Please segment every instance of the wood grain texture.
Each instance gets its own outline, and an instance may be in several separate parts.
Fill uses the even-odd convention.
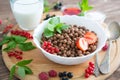
[[[95,10],[100,11],[106,14],[107,16],[107,20],[106,18],[105,22],[108,23],[112,21],[114,21],[114,20],[119,22],[120,20],[119,15],[120,17],[120,5],[119,7],[120,3],[120,0],[107,0],[109,2],[104,2],[105,0],[89,0],[90,4],[94,6],[94,12]],[[10,18],[11,21],[15,23],[16,23],[10,8],[9,1],[10,0],[0,0],[0,19]],[[6,67],[3,61],[1,54],[1,49],[0,51],[0,80],[8,80],[9,72]],[[105,80],[120,80],[120,67],[113,73],[115,74],[113,74],[108,78]],[[75,4],[79,1],[81,0],[59,0],[61,1],[65,4],[63,5],[70,4]],[[1,40],[3,35],[0,34],[0,42]],[[53,2],[56,0],[49,0],[49,2]],[[14,80],[19,80],[16,78],[14,78]],[[119,59],[118,61],[115,62],[117,62],[120,61]],[[1,25],[0,28],[1,30]],[[113,64],[112,66],[114,66]]]
[[[39,49],[34,49],[36,50],[26,51],[28,52],[23,52],[23,59],[27,60],[29,59],[33,59],[33,62],[32,63],[28,65],[32,70],[33,71],[33,75],[28,75],[24,77],[26,78],[22,78],[20,77],[16,74],[17,77],[22,80],[39,80],[38,75],[41,72],[48,72],[48,71],[53,69],[57,71],[58,72],[68,71],[69,72],[73,72],[74,76],[72,79],[73,80],[86,80],[86,78],[84,78],[84,71],[88,66],[88,64],[91,60],[92,62],[96,61],[93,59],[96,57],[94,57],[91,59],[79,65],[69,66],[57,64],[47,59],[42,53]],[[100,75],[100,76],[96,78],[95,76],[90,76],[87,80],[103,80],[105,79],[115,71],[118,67],[120,63],[120,61],[118,61],[120,56],[119,51],[120,53],[119,49],[119,45],[116,44],[119,44],[120,40],[120,39],[118,40],[116,41],[118,42],[113,42],[110,56],[111,56],[110,61],[110,65],[111,63],[110,68],[111,66],[110,71],[110,73],[106,75]],[[8,57],[8,56],[6,52],[2,52],[2,56],[5,63],[8,69],[10,70],[11,67],[17,62],[19,61],[14,58],[12,58]],[[100,51],[98,55],[99,57],[99,64],[100,64],[105,54],[105,52],[104,51]],[[48,80],[59,80],[59,77],[55,77],[57,78],[51,78]],[[56,13],[52,12],[52,14],[61,14],[58,12]],[[33,41],[31,40],[27,40],[30,41],[35,45]],[[17,29],[16,28],[18,29],[18,26],[17,26],[13,29]],[[2,47],[4,48],[7,46],[5,45]],[[33,33],[31,32],[30,32],[31,34]]]

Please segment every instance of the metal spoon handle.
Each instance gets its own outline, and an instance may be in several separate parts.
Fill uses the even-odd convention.
[[[94,74],[97,78],[100,74],[98,63],[98,53],[96,53],[95,65]]]
[[[109,41],[109,46],[104,58],[100,66],[100,71],[102,74],[106,74],[109,73],[110,69],[110,50],[112,43],[111,45],[112,41],[110,39]]]

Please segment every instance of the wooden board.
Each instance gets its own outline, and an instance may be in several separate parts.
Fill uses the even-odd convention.
[[[81,64],[72,66],[68,66],[57,64],[47,59],[42,53],[39,49],[35,49],[27,52],[23,52],[23,59],[29,60],[27,59],[33,59],[33,62],[31,64],[27,65],[32,69],[33,73],[32,75],[26,75],[24,79],[23,79],[16,74],[17,77],[22,80],[39,80],[38,75],[39,73],[45,71],[43,72],[48,72],[48,71],[53,69],[57,71],[57,72],[61,72],[66,71],[73,72],[74,76],[71,80],[103,80],[105,79],[113,73],[118,67],[120,63],[120,59],[119,61],[120,55],[120,45],[117,44],[120,44],[120,37],[117,41],[113,42],[111,51],[110,56],[111,56],[110,59],[110,73],[106,75],[101,75],[98,77],[97,78],[94,76],[93,75],[86,79],[83,75],[84,75],[84,71],[88,66],[89,61],[95,62],[93,61],[95,61],[95,57],[94,57],[91,59]],[[10,70],[11,67],[17,62],[19,61],[14,58],[9,58],[7,54],[8,53],[2,52],[3,59],[8,69]],[[105,52],[101,51],[100,51],[98,55],[99,55],[99,64],[100,64],[105,54]],[[55,77],[57,78],[51,78],[48,80],[60,80],[59,77]],[[17,26],[13,29],[18,29],[18,26]],[[34,46],[35,45],[33,41],[32,40],[28,40],[32,42],[33,42]],[[6,45],[5,45],[1,48],[5,48]],[[57,12],[57,14],[60,14],[62,13]],[[52,14],[56,14],[56,13],[53,12]],[[105,24],[101,24],[104,26],[105,26]],[[32,34],[32,31],[29,32]]]

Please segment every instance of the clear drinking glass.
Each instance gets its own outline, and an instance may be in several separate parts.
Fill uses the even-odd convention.
[[[18,24],[21,29],[26,30],[32,30],[37,27],[40,22],[43,12],[43,10],[44,0],[10,0],[10,4],[12,9],[12,11]]]

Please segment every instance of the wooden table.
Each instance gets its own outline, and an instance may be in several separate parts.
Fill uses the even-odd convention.
[[[107,0],[90,0],[89,0],[90,4],[94,6],[94,12],[95,10],[105,13],[107,16],[107,20],[106,18],[105,22],[108,23],[115,20],[116,21],[120,21],[120,17],[119,19],[120,13],[120,9],[119,4],[120,6],[120,0],[108,0],[106,1],[108,2],[103,2]],[[15,21],[11,11],[10,6],[8,0],[0,0],[0,19],[4,19],[8,17],[9,19],[10,17],[10,21],[11,19],[14,24],[15,22]],[[0,51],[0,80],[8,80],[9,72],[5,66],[3,61],[2,59],[1,52],[1,48]],[[112,74],[114,75],[112,75],[107,79],[105,80],[120,80],[120,67]],[[59,0],[63,2],[63,4],[77,4],[78,1],[81,1],[79,0]],[[49,0],[50,2],[54,2],[56,0]],[[0,42],[2,38],[2,35],[0,35]],[[14,80],[19,80],[15,78]]]

